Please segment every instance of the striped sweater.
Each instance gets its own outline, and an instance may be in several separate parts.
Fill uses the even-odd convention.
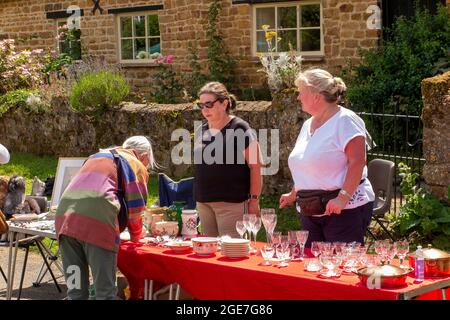
[[[57,209],[55,221],[57,236],[66,235],[71,237],[105,249],[117,252],[120,241],[118,218],[120,204],[117,195],[117,171],[113,156],[109,150],[104,150],[89,157],[78,173],[72,180],[64,192]],[[137,159],[132,150],[117,148],[122,165],[125,197],[128,207],[128,228],[132,241],[137,241],[141,238],[142,226],[142,213],[145,209],[147,198],[147,187],[148,175],[146,167]]]

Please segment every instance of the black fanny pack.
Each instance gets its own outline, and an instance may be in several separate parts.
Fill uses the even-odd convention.
[[[325,190],[299,190],[296,195],[296,201],[299,206],[301,210],[301,214],[307,216],[324,215],[328,201],[335,198],[339,195],[340,189],[339,189],[329,191]],[[362,184],[365,179],[361,179],[360,184]]]
[[[306,216],[323,215],[325,212],[328,201],[337,197],[339,193],[340,189],[330,191],[320,190],[301,190],[297,192],[296,196],[296,200],[301,210],[301,214]]]

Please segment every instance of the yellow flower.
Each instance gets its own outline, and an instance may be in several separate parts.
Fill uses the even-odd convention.
[[[277,39],[278,42],[282,40],[281,36],[280,38],[279,36]]]
[[[272,39],[273,38],[277,36],[277,33],[273,31],[269,31],[271,32],[266,32],[265,35],[265,37],[267,41],[271,41]]]
[[[261,28],[266,31],[268,30],[270,26],[268,25],[262,25]]]

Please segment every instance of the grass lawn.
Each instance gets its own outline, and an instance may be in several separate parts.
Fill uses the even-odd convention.
[[[19,153],[12,153],[10,163],[0,166],[0,175],[10,176],[15,174],[23,176],[26,180],[26,194],[30,194],[32,182],[35,176],[44,181],[51,176],[55,176],[58,160],[56,157],[44,156],[39,156],[31,154]],[[286,234],[288,230],[300,230],[300,224],[295,210],[293,207],[286,209],[278,209],[278,202],[279,196],[262,196],[260,204],[262,208],[275,208],[278,216],[278,220],[276,230],[281,231]],[[158,198],[157,174],[150,177],[148,185],[148,205],[154,204]],[[265,241],[266,237],[263,226],[258,233],[258,240]]]

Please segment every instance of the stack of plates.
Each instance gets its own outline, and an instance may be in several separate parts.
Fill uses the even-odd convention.
[[[245,257],[248,255],[249,247],[249,240],[245,239],[234,238],[230,238],[228,239],[224,239],[222,242],[222,254],[227,257],[232,258],[240,258]]]

